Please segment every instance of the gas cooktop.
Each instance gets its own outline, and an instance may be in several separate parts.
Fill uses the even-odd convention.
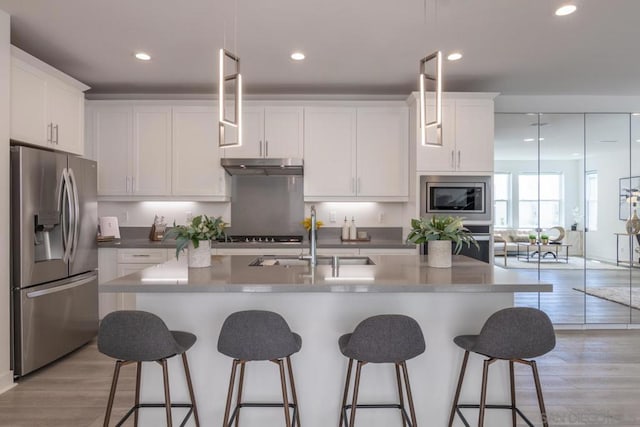
[[[226,239],[221,241],[232,242],[259,243],[301,243],[303,239],[303,235],[229,235]]]

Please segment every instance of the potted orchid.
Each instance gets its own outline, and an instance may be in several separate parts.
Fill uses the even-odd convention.
[[[221,217],[214,218],[203,214],[194,217],[184,225],[174,225],[165,235],[164,239],[171,238],[175,238],[176,242],[176,259],[186,247],[188,251],[188,263],[189,267],[207,267],[211,265],[211,257],[210,246],[211,240],[224,236],[224,228],[226,224]]]

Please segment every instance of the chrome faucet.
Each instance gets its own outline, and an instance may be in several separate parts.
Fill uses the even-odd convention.
[[[317,263],[317,241],[316,237],[317,223],[317,216],[316,212],[315,205],[312,205],[311,207],[310,220],[311,218],[310,239],[310,248],[308,256],[301,256],[300,259],[305,259],[309,261],[310,266],[316,267]]]

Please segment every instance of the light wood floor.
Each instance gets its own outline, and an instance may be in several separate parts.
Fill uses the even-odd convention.
[[[553,352],[537,360],[551,426],[562,427],[640,427],[640,331],[593,331],[558,331],[557,347]],[[25,378],[18,386],[0,396],[0,426],[23,427],[88,427],[101,427],[113,368],[113,361],[97,352],[96,346],[93,342],[59,362]],[[533,382],[528,367],[517,367],[518,405],[537,426],[541,426]],[[133,399],[134,366],[124,367],[113,420],[119,419]],[[430,425],[427,419],[421,424]]]

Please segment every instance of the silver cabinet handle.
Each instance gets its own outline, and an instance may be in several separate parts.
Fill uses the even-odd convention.
[[[259,144],[259,157],[262,157],[263,155],[262,142],[260,139]]]
[[[453,168],[455,167],[454,158],[454,150],[451,150],[451,156],[450,163],[450,167]]]
[[[53,124],[51,123],[50,122],[47,126],[47,143],[53,143]]]
[[[57,123],[56,125],[52,127],[55,129],[55,138],[54,142],[57,146],[59,142],[58,139],[58,127],[59,127]]]
[[[266,139],[265,141],[265,157],[268,157],[269,155],[268,151],[269,145],[268,141]]]
[[[130,256],[135,257],[149,257],[152,255],[148,254],[133,254]]]
[[[458,150],[457,165],[458,170],[460,168],[461,160],[461,150]]]

